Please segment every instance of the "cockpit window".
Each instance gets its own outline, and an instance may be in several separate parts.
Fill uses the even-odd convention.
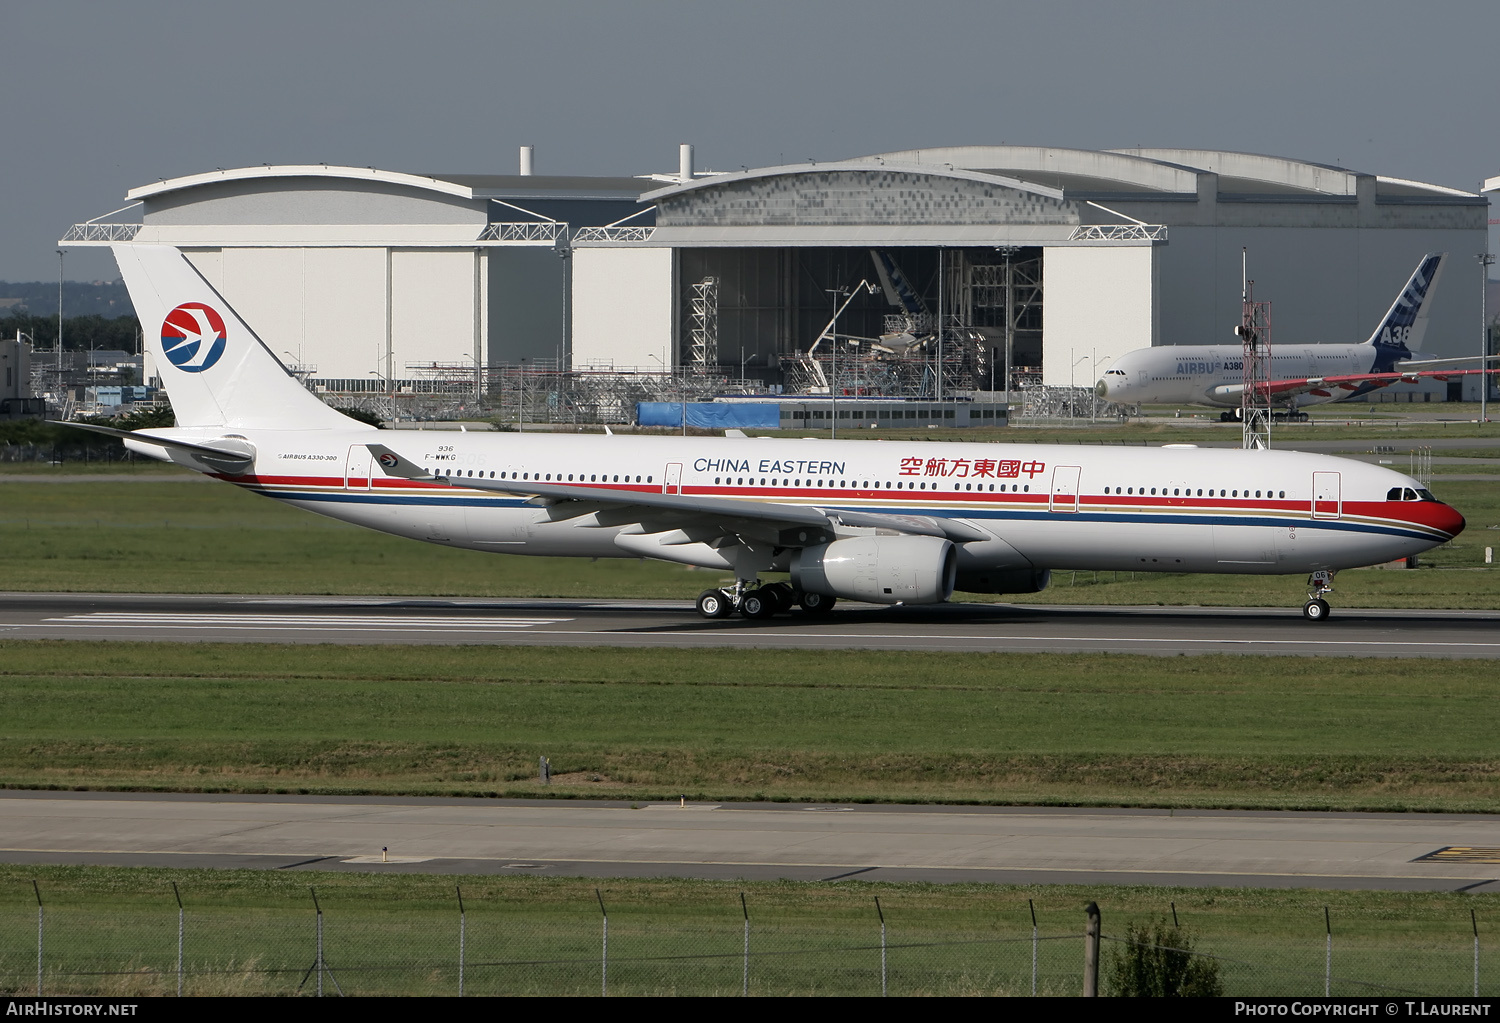
[[[1418,499],[1415,491],[1411,488],[1405,488],[1402,493],[1402,499],[1406,501],[1414,501]]]
[[[1388,501],[1398,501],[1402,499],[1401,494],[1402,487],[1394,487],[1389,489],[1385,499]]]
[[[1436,503],[1438,501],[1431,492],[1425,489],[1419,489],[1416,491],[1419,500]]]

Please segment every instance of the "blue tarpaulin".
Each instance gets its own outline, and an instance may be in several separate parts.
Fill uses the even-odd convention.
[[[686,426],[709,429],[775,429],[780,427],[780,406],[776,403],[752,402],[715,403],[702,402],[686,404]],[[665,427],[677,427],[683,424],[682,404],[675,402],[642,402],[637,404],[638,424],[642,426]]]

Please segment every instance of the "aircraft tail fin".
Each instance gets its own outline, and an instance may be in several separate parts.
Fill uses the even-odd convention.
[[[1428,323],[1431,298],[1446,261],[1446,253],[1429,253],[1422,259],[1382,320],[1366,343],[1391,356],[1403,355],[1420,348]]]
[[[179,426],[278,429],[358,429],[366,426],[335,411],[306,389],[177,248],[169,246],[113,245],[113,251],[142,327],[145,345],[171,400]]]

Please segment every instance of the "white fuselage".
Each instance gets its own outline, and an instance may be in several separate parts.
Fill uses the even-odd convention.
[[[1244,382],[1243,348],[1238,345],[1205,345],[1201,346],[1161,346],[1129,352],[1109,367],[1096,386],[1099,396],[1120,404],[1191,404],[1218,407],[1240,407],[1240,393],[1220,393],[1218,389],[1240,387]],[[1268,379],[1281,380],[1375,373],[1376,347],[1370,344],[1308,344],[1304,345],[1273,346]],[[1299,394],[1295,402],[1300,405],[1322,404],[1350,396],[1350,390]],[[1411,358],[1424,358],[1415,352]]]
[[[465,487],[465,479],[537,481],[609,491],[613,501],[623,492],[756,501],[817,508],[833,514],[838,536],[869,535],[877,529],[837,525],[839,512],[865,512],[927,520],[955,520],[988,538],[959,543],[959,579],[984,571],[1074,569],[1283,574],[1368,565],[1414,555],[1447,540],[1463,526],[1457,511],[1419,493],[1420,483],[1388,469],[1328,456],[1282,451],[953,443],[347,430],[233,430],[255,449],[254,465],[240,476],[216,475],[276,500],[384,532],[456,547],[517,554],[595,557],[648,557],[719,567],[701,522],[682,535],[692,516],[664,510],[639,518]],[[382,444],[416,464],[451,478],[451,485],[385,475],[366,445]],[[221,427],[150,432],[206,444],[228,435]],[[162,458],[164,449],[131,439],[133,449]],[[780,571],[792,552],[779,551],[766,570]],[[192,456],[176,452],[172,459],[193,465]]]

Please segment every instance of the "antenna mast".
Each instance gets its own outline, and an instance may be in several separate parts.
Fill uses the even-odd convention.
[[[1270,302],[1256,302],[1253,298],[1253,281],[1249,279],[1247,251],[1242,248],[1242,322],[1235,330],[1242,342],[1242,372],[1243,388],[1241,398],[1242,447],[1247,450],[1269,450],[1272,416],[1272,399],[1269,389],[1272,365],[1270,341]]]

